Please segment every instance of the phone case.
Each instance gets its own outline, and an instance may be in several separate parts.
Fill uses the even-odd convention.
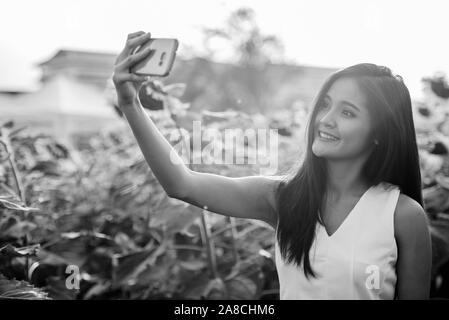
[[[137,64],[132,68],[131,67],[131,72],[139,75],[162,76],[160,77],[166,76],[169,74],[173,65],[177,50],[178,46],[178,40],[174,39],[154,38],[145,43],[137,48],[133,53],[136,53],[149,47],[155,51],[151,54],[145,59]]]

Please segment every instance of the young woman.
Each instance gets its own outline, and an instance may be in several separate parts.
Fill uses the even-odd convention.
[[[431,246],[426,217],[422,204],[420,168],[409,92],[400,77],[393,75],[389,69],[371,64],[360,64],[339,71],[331,75],[318,94],[311,115],[307,131],[307,147],[304,158],[289,174],[281,177],[257,176],[235,178],[191,171],[180,161],[169,161],[173,149],[158,130],[139,103],[137,92],[146,78],[129,72],[130,67],[144,59],[148,51],[132,55],[133,49],[151,37],[150,33],[137,32],[129,35],[124,49],[117,58],[113,78],[120,107],[127,119],[148,164],[168,195],[200,207],[207,206],[210,211],[240,218],[259,219],[268,223],[276,230],[275,247],[277,268],[280,284],[280,299],[427,299],[429,295],[431,262]]]

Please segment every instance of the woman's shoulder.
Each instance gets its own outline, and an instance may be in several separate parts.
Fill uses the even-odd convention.
[[[421,205],[414,199],[403,193],[398,185],[383,181],[379,185],[388,191],[394,190],[398,190],[399,194],[396,206],[394,212],[394,232],[397,240],[406,239],[410,239],[413,235],[414,232],[423,232],[427,226],[427,214]]]
[[[425,211],[421,205],[414,199],[407,195],[401,192],[399,195],[397,204],[395,210],[395,216],[398,220],[411,219],[416,216],[426,215]]]
[[[413,237],[413,233],[417,232],[425,227],[427,228],[427,215],[425,211],[421,205],[417,201],[405,194],[401,193],[400,192],[394,214],[394,222],[395,236],[399,239],[403,239]]]

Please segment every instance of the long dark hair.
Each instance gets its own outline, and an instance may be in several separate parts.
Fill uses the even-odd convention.
[[[285,175],[277,190],[278,221],[277,232],[277,239],[282,257],[289,263],[293,262],[299,267],[303,261],[303,267],[306,278],[310,275],[316,277],[309,260],[309,251],[314,241],[316,222],[323,224],[318,218],[326,188],[327,177],[325,159],[315,156],[312,150],[315,130],[314,125],[318,108],[321,104],[324,96],[336,80],[342,78],[350,78],[355,80],[367,98],[368,104],[368,109],[373,126],[373,136],[378,142],[361,170],[365,180],[372,185],[376,185],[381,182],[387,182],[398,186],[402,192],[418,202],[422,207],[421,178],[418,151],[412,111],[410,94],[401,77],[393,74],[389,68],[373,64],[363,63],[339,70],[334,73],[326,80],[315,99],[306,130],[306,149],[298,166]]]

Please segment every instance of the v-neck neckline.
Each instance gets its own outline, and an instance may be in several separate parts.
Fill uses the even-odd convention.
[[[318,212],[319,216],[323,223],[323,225],[322,225],[318,222],[317,222],[324,231],[325,234],[328,239],[332,239],[339,231],[344,225],[358,207],[362,201],[366,196],[368,193],[374,186],[371,186],[364,192],[357,202],[337,228],[330,236],[324,224],[324,221],[321,216],[321,213],[318,209]]]

